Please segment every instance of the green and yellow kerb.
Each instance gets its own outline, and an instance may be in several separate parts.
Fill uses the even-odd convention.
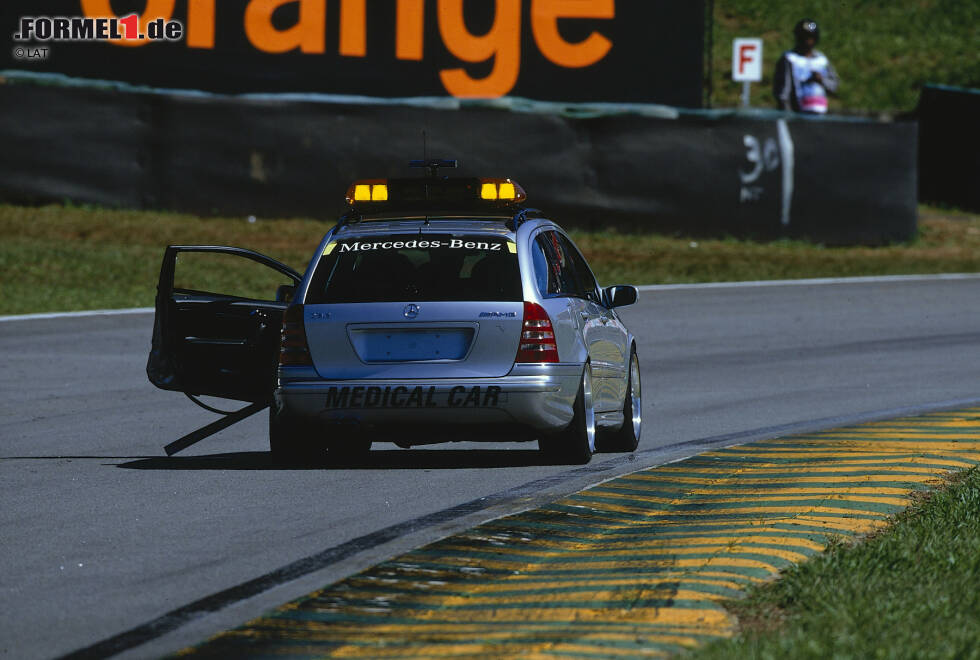
[[[874,532],[908,504],[914,492],[928,487],[949,472],[980,463],[980,408],[952,413],[937,413],[766,441],[714,451],[675,463],[620,477],[543,507],[494,521],[395,558],[286,605],[181,654],[192,656],[359,657],[382,658],[491,657],[623,657],[664,656],[733,632],[733,622],[718,602],[740,596],[749,584],[774,577],[783,568],[821,551],[830,537]]]

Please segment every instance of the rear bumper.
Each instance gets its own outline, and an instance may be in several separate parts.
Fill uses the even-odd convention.
[[[522,427],[534,431],[554,431],[564,428],[572,419],[574,402],[581,379],[583,364],[535,364],[517,366],[506,376],[497,378],[348,380],[282,379],[274,394],[275,405],[286,413],[322,423],[403,428],[407,432],[444,425],[448,428]]]

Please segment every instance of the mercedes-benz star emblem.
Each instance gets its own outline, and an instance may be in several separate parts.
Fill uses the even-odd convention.
[[[404,308],[403,313],[406,318],[413,319],[417,317],[421,308],[415,304],[409,304]]]

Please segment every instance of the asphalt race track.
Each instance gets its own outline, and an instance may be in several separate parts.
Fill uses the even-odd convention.
[[[0,321],[0,503],[0,610],[0,656],[48,657],[84,651],[94,656],[121,649],[130,658],[173,652],[394,554],[492,518],[550,500],[614,476],[696,453],[702,448],[937,407],[962,407],[980,401],[980,277],[959,279],[644,290],[639,304],[623,313],[638,338],[644,385],[644,437],[634,458],[600,453],[586,469],[543,464],[532,445],[451,445],[406,451],[383,442],[359,465],[279,466],[268,457],[264,415],[257,415],[169,459],[161,446],[214,419],[179,395],[153,389],[143,373],[152,317],[142,314]]]

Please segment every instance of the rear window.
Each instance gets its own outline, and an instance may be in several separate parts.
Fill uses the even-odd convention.
[[[354,237],[337,241],[328,246],[314,273],[306,299],[309,304],[332,303],[444,301],[522,301],[523,294],[515,243],[501,237],[481,235],[416,234],[376,237]]]

